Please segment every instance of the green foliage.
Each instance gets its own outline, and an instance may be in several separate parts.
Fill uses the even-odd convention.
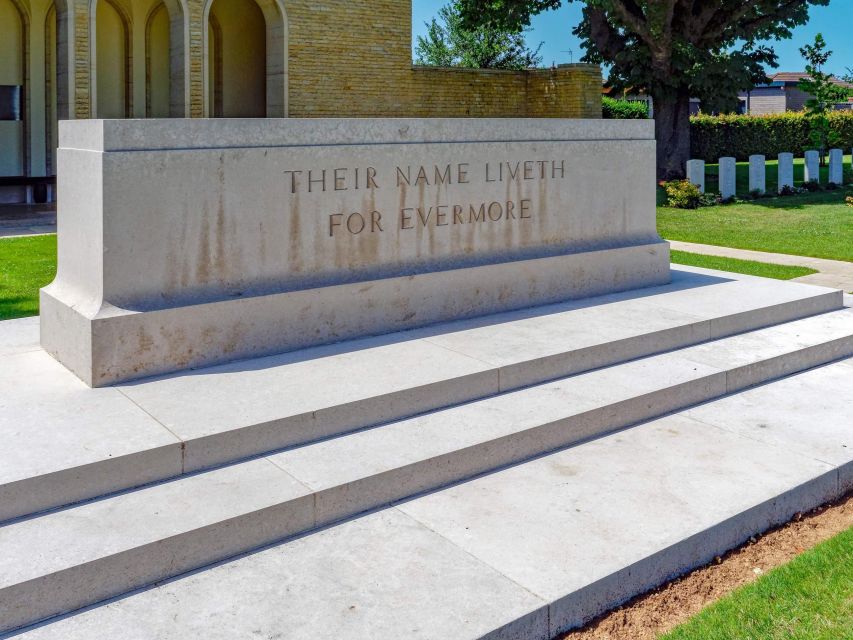
[[[787,564],[769,572],[753,583],[740,588],[704,610],[684,624],[662,637],[662,640],[730,640],[740,639],[783,640],[849,640],[853,635],[853,528],[849,528],[835,537],[800,555]]]
[[[675,180],[664,183],[663,186],[667,196],[667,204],[671,207],[681,209],[695,209],[699,207],[702,202],[702,194],[698,186],[692,183],[688,180]]]
[[[832,55],[831,51],[826,50],[826,43],[822,35],[818,32],[813,45],[806,45],[799,49],[806,61],[806,71],[809,77],[800,80],[798,88],[811,96],[805,103],[805,109],[810,126],[809,134],[812,147],[819,150],[822,162],[827,150],[841,142],[840,135],[832,129],[827,114],[833,109],[835,104],[846,101],[850,91],[845,87],[836,84],[832,75],[823,72],[822,69]]]
[[[801,157],[806,150],[814,148],[811,137],[811,123],[802,111],[758,116],[744,115],[729,115],[713,116],[701,114],[691,117],[691,157],[709,162],[717,162],[720,157],[731,156],[743,161],[753,154],[763,154],[771,158],[783,152],[790,152]],[[831,131],[837,136],[835,146],[848,150],[853,144],[853,113],[846,111],[836,111],[825,114]]]
[[[480,26],[468,28],[463,24],[458,0],[454,1],[439,10],[438,19],[434,18],[427,25],[427,37],[418,36],[416,47],[416,64],[449,67],[512,69],[516,70],[537,66],[542,62],[538,52],[542,45],[533,51],[526,46],[523,28],[503,28],[492,26]]]
[[[791,37],[794,28],[807,22],[810,7],[829,4],[828,0],[584,0],[582,21],[574,30],[585,50],[582,61],[607,64],[609,71],[608,84],[616,89],[644,90],[654,98],[657,126],[659,175],[683,174],[685,161],[689,153],[689,98],[697,97],[711,110],[733,110],[737,105],[738,93],[766,80],[765,67],[777,66],[777,55],[765,42]],[[518,28],[528,25],[532,16],[561,5],[564,0],[459,0],[466,23]]]
[[[614,99],[606,96],[602,97],[602,116],[606,119],[648,119],[648,106],[645,102]]]

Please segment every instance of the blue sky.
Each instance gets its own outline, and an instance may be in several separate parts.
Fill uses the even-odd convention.
[[[804,65],[798,50],[804,43],[813,41],[815,34],[821,31],[834,54],[827,69],[839,75],[844,73],[846,67],[853,67],[853,0],[832,0],[828,7],[813,7],[810,12],[811,18],[808,24],[797,29],[792,40],[771,43],[779,57],[779,71],[801,71]],[[542,41],[543,64],[550,66],[552,62],[557,64],[570,61],[569,49],[575,62],[584,53],[576,39],[570,33],[580,18],[581,2],[564,3],[560,9],[544,13],[534,18],[532,31],[527,35],[528,43],[534,46]],[[413,0],[413,30],[415,36],[425,34],[424,23],[431,19],[446,0]]]

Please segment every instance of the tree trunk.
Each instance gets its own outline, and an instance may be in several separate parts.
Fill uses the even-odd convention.
[[[662,96],[653,96],[657,149],[657,179],[668,180],[684,178],[686,173],[686,163],[690,158],[689,92],[685,89]]]

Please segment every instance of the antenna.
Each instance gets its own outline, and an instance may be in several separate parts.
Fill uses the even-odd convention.
[[[571,64],[573,61],[573,50],[571,49],[567,49],[569,50],[562,50],[561,53],[568,53],[569,55],[569,63]]]

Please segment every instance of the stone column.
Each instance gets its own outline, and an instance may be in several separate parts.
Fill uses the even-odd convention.
[[[749,188],[750,192],[758,191],[763,195],[766,191],[766,179],[765,156],[757,154],[749,157]]]
[[[90,40],[95,35],[91,33],[92,19],[90,11],[90,2],[86,0],[67,0],[69,14],[68,28],[69,32],[69,39],[73,44],[72,52],[73,66],[68,72],[74,76],[72,102],[70,109],[74,118],[83,119],[93,117],[94,113],[92,96],[95,80],[92,75],[91,45]]]
[[[733,157],[723,157],[719,159],[719,187],[722,199],[726,200],[735,196],[736,192],[736,159]]]
[[[829,153],[829,175],[828,182],[838,185],[843,185],[843,150],[835,148],[837,149],[831,149]]]
[[[785,186],[792,188],[794,186],[793,167],[793,154],[791,153],[783,152],[778,155],[778,191],[780,194]]]
[[[187,51],[188,61],[189,102],[188,111],[189,117],[196,118],[206,117],[204,89],[205,59],[204,38],[207,28],[203,8],[203,0],[188,0],[185,18],[188,23],[189,42]]]
[[[705,162],[702,160],[692,159],[687,161],[686,166],[687,179],[693,184],[698,186],[701,192],[705,194]]]
[[[814,181],[819,183],[820,181],[819,167],[820,161],[819,152],[816,150],[810,150],[805,152],[805,164],[804,181],[807,182]]]

